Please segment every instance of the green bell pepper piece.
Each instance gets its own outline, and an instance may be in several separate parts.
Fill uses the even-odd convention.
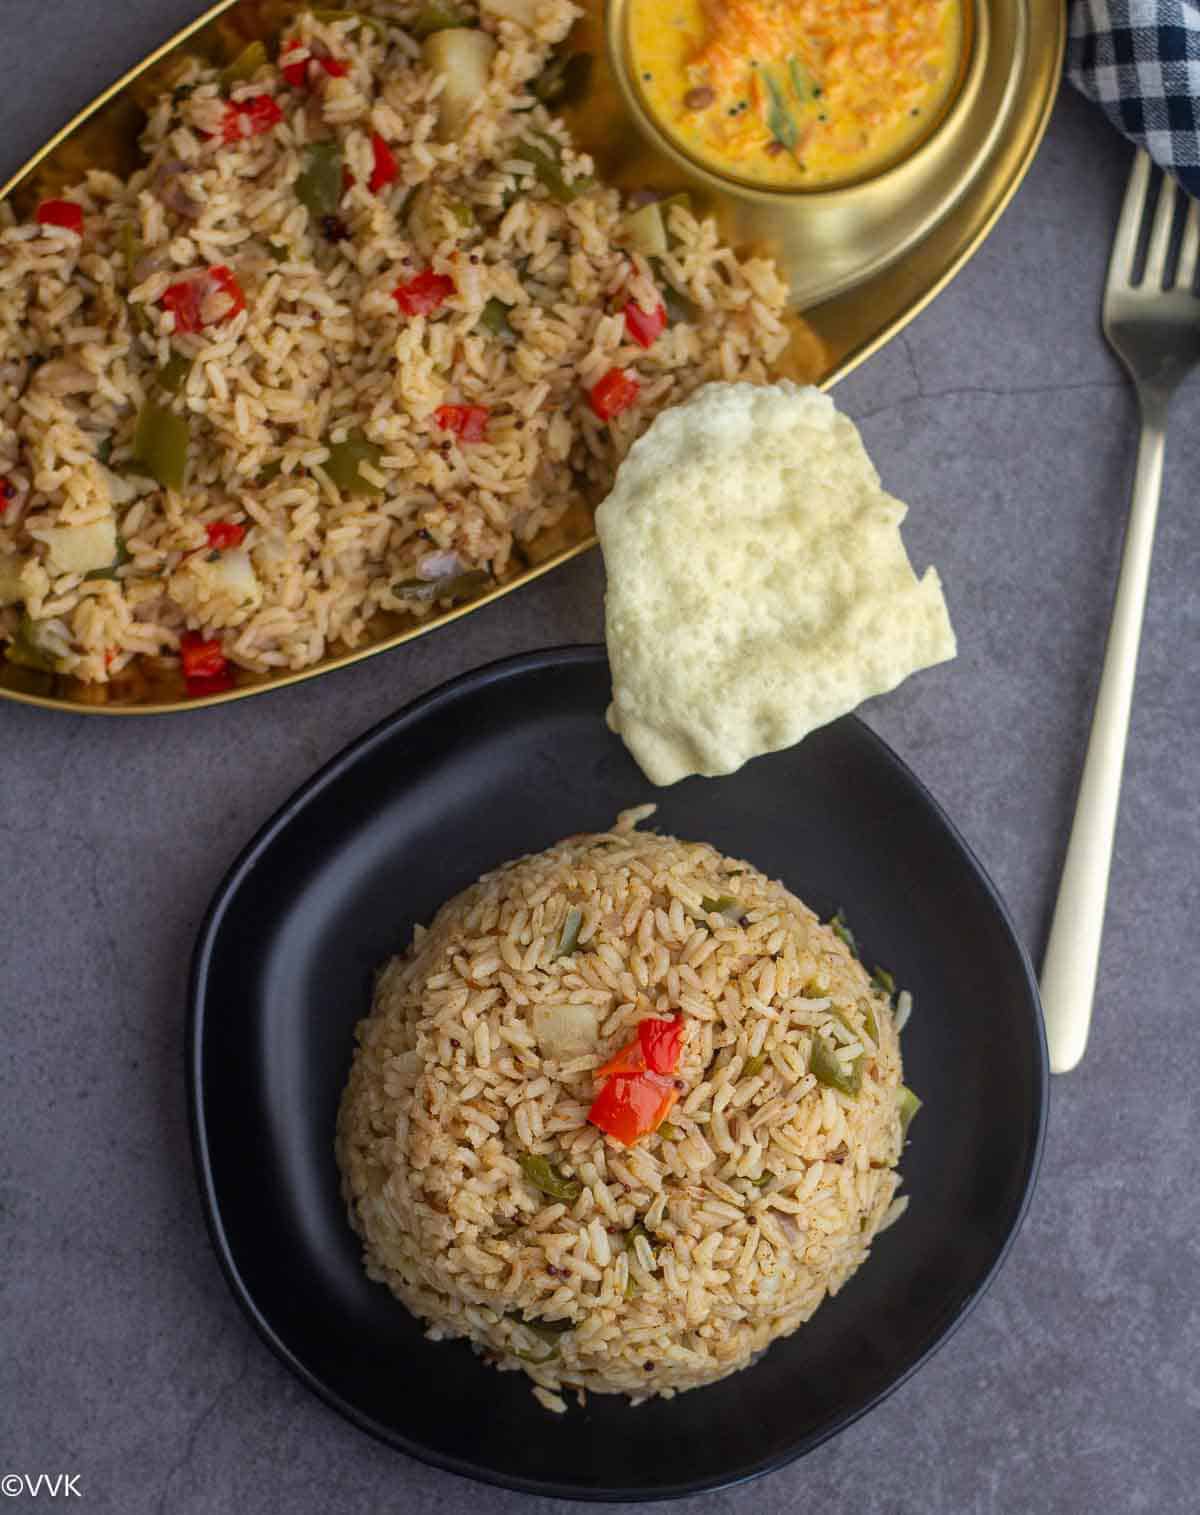
[[[134,437],[133,458],[164,488],[178,490],[184,486],[188,459],[189,427],[185,419],[162,407],[147,401],[138,415]]]
[[[518,1160],[523,1174],[529,1183],[550,1197],[565,1203],[571,1203],[578,1198],[583,1189],[580,1180],[565,1177],[546,1157],[534,1154],[522,1154]]]

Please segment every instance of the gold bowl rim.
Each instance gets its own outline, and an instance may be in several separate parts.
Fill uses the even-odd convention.
[[[995,195],[939,274],[907,302],[885,326],[849,350],[818,381],[820,389],[830,389],[899,333],[948,285],[979,248],[1019,187],[1043,138],[1057,94],[1066,42],[1066,14],[1060,0],[1025,0],[1030,20],[1040,20],[1040,29],[1048,34],[1049,48],[1041,70],[1043,86],[1039,94],[1025,100],[1012,125],[1013,134],[1024,133],[1022,150],[1008,166]],[[249,698],[310,680],[394,649],[500,599],[596,546],[594,531],[481,596],[404,630],[302,669],[283,671],[264,680],[212,695],[132,704],[96,704],[0,687],[0,699],[52,711],[102,717],[134,717],[185,713]],[[141,59],[66,122],[0,186],[0,201],[5,200],[67,139],[150,69],[242,0],[219,0]],[[850,185],[834,191],[810,191],[809,195],[844,195],[862,186]],[[728,192],[727,182],[718,178],[723,192]]]

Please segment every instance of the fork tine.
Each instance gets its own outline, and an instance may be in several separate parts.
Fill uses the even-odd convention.
[[[1174,221],[1178,192],[1175,182],[1169,175],[1164,174],[1161,181],[1147,254],[1143,285],[1147,289],[1157,291],[1163,288],[1166,263]]]
[[[1108,283],[1131,284],[1136,251],[1146,203],[1151,171],[1150,158],[1144,150],[1138,149],[1129,178],[1110,257]]]
[[[1190,290],[1194,289],[1198,256],[1200,252],[1200,205],[1189,196],[1187,200],[1187,208],[1175,279],[1176,286]]]

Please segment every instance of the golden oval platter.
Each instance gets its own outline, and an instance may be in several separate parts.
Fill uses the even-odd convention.
[[[1066,15],[1060,0],[969,0],[962,76],[944,117],[924,143],[899,165],[861,183],[830,190],[786,193],[734,183],[696,165],[657,132],[630,77],[625,42],[627,0],[582,0],[584,12],[567,46],[593,55],[587,87],[577,104],[561,111],[579,146],[593,155],[601,178],[625,190],[688,191],[699,208],[716,216],[725,240],[774,256],[788,280],[797,320],[782,372],[828,388],[897,334],[952,278],[981,243],[1026,173],[1046,125],[1060,78]],[[303,4],[299,0],[221,0],[102,94],[49,141],[0,190],[26,216],[40,198],[75,183],[87,166],[132,171],[144,102],[156,95],[177,54],[196,53],[224,64],[252,40],[268,40]],[[0,697],[46,708],[110,715],[165,713],[230,701],[318,676],[414,639],[509,593],[584,551],[596,542],[590,513],[581,506],[525,547],[522,563],[510,576],[475,599],[423,619],[380,615],[368,644],[331,653],[313,666],[268,676],[243,673],[236,688],[208,697],[185,698],[177,672],[143,673],[118,690],[0,665]]]

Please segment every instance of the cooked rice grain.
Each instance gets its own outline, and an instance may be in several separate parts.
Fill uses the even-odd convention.
[[[785,343],[783,284],[769,262],[738,259],[718,242],[714,223],[671,209],[672,248],[656,272],[621,245],[619,194],[600,185],[562,206],[532,177],[519,145],[531,132],[566,143],[566,133],[526,89],[577,13],[567,0],[546,0],[533,33],[500,23],[490,84],[461,142],[435,141],[439,79],[420,66],[418,47],[398,23],[379,33],[354,18],[324,22],[302,13],[286,36],[348,68],[343,78],[316,69],[307,90],[290,89],[274,63],[229,88],[215,70],[192,61],[149,113],[145,166],[127,183],[98,170],[68,193],[85,211],[85,235],[15,222],[11,207],[0,204],[0,475],[9,496],[0,515],[0,643],[22,631],[64,673],[99,684],[119,678],[141,654],[175,655],[185,629],[219,639],[225,656],[248,670],[298,669],[369,638],[379,611],[431,614],[439,606],[395,594],[400,581],[438,577],[450,552],[457,572],[483,569],[500,578],[520,564],[520,549],[577,503],[604,495],[623,454],[657,413],[712,378],[764,380]],[[184,490],[170,493],[130,470],[137,410],[152,396],[190,423],[189,473]],[[182,336],[161,301],[167,286],[225,265],[245,291],[246,311]],[[130,556],[107,577],[86,577],[53,561],[39,530],[113,517]],[[314,218],[296,196],[306,146],[335,139],[351,182],[333,218]],[[629,341],[620,308],[666,279],[695,306],[695,318],[672,324],[647,351]],[[242,524],[252,579],[190,573],[189,555],[207,550],[207,524]],[[359,431],[383,453],[361,473],[379,493],[346,497],[324,468],[330,442]],[[403,316],[391,292],[426,267],[453,280],[455,291],[433,315]],[[638,378],[639,402],[606,424],[591,411],[586,390],[614,366]],[[284,118],[263,135],[225,143],[226,107],[266,94]],[[485,405],[492,412],[484,440],[458,443],[436,420],[442,404]],[[400,168],[396,183],[371,193],[373,133],[385,138]],[[163,397],[154,375],[174,352],[193,363],[179,395]],[[479,324],[490,298],[507,304],[512,336]],[[567,149],[563,171],[576,178],[592,165]],[[226,296],[209,291],[206,318],[227,309]],[[389,4],[388,16],[410,17],[418,6]]]
[[[837,935],[780,884],[702,844],[634,832],[643,809],[606,834],[578,836],[491,873],[444,906],[408,950],[380,972],[371,1013],[358,1027],[356,1052],[339,1115],[336,1148],[352,1223],[363,1239],[366,1270],[426,1322],[431,1339],[466,1337],[495,1367],[528,1372],[546,1406],[565,1388],[621,1392],[637,1400],[703,1385],[745,1366],[774,1340],[793,1331],[855,1272],[892,1209],[898,1185],[900,1052],[890,1003]],[[674,1013],[682,1004],[687,1030],[678,1076],[686,1087],[666,1126],[627,1150],[587,1122],[598,1067],[627,1040],[640,1018]],[[563,1064],[541,1056],[534,1032],[536,1006],[592,1006],[601,1032],[596,1051]],[[861,1089],[852,1097],[817,1083],[807,1066],[813,1035],[821,1034],[847,1065],[860,1057]],[[581,1185],[577,1198],[550,1200],[523,1177],[520,1157],[541,1154]],[[556,957],[565,917],[581,910],[589,936],[572,954]],[[716,924],[700,901],[733,896],[741,922]],[[570,1328],[547,1338],[545,1321]]]

